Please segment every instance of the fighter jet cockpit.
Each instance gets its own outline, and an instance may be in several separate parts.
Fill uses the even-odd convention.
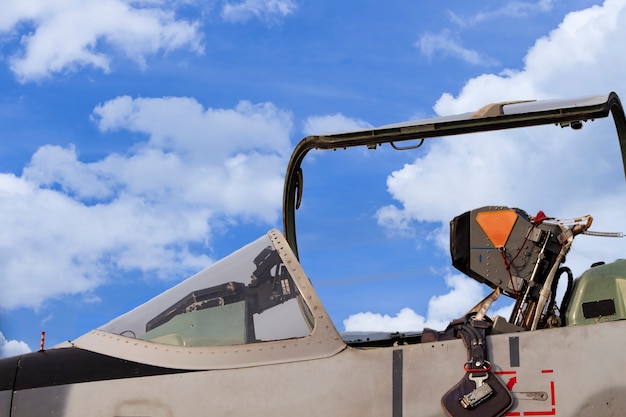
[[[288,271],[268,236],[263,237],[209,267],[135,309],[113,320],[98,330],[167,345],[182,346],[221,346],[238,345],[265,341],[297,338],[308,336],[313,328],[313,318]]]

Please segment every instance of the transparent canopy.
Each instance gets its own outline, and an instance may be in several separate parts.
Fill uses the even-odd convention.
[[[163,344],[183,346],[214,346],[237,345],[264,341],[288,339],[308,336],[314,327],[313,318],[300,293],[270,238],[265,235],[142,305],[102,326],[99,330]]]

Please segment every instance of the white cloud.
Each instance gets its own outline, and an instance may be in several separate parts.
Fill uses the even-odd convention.
[[[4,2],[0,19],[0,32],[16,35],[26,28],[32,29],[21,35],[20,44],[22,49],[10,58],[10,67],[20,81],[24,82],[38,80],[51,75],[90,66],[106,72],[110,71],[112,51],[120,52],[143,66],[147,56],[158,52],[181,48],[188,48],[198,53],[202,53],[201,38],[197,24],[177,19],[173,10],[155,7],[155,3],[131,3],[120,0],[36,0],[27,1],[9,0]]]
[[[474,66],[491,67],[499,65],[497,60],[474,49],[463,46],[461,36],[449,30],[443,30],[438,33],[426,33],[422,35],[415,45],[423,55],[430,59],[437,55],[455,58]],[[540,0],[535,2],[511,1],[496,9],[484,12],[479,12],[469,17],[463,17],[453,12],[449,13],[452,21],[462,28],[478,25],[494,19],[511,18],[519,19],[542,13],[548,12],[553,8],[554,0]]]
[[[400,332],[419,331],[425,327],[425,318],[406,306],[399,313],[394,316],[384,314],[368,312],[353,314],[343,321],[345,332],[375,332],[379,331],[384,332]]]
[[[2,332],[0,332],[0,358],[15,356],[31,352],[31,350],[27,344],[23,341],[11,340],[7,340],[4,336]]]
[[[553,126],[487,134],[484,140],[472,135],[434,140],[415,161],[392,173],[388,178],[388,190],[399,204],[379,210],[379,222],[389,226],[400,225],[405,234],[409,221],[427,221],[440,226],[441,241],[447,249],[447,223],[456,215],[484,205],[503,204],[528,210],[532,214],[541,209],[552,216],[568,218],[591,213],[596,221],[591,229],[623,232],[626,219],[621,208],[626,202],[624,195],[624,175],[616,136],[610,119],[588,123],[580,132]],[[623,1],[607,0],[603,5],[568,14],[560,25],[545,38],[539,39],[527,54],[525,67],[518,71],[509,70],[501,74],[486,74],[469,80],[458,95],[443,94],[434,107],[439,116],[476,110],[487,103],[517,99],[572,97],[616,91],[626,93],[626,80],[621,73],[626,66],[626,56],[614,52],[622,49],[622,41],[626,36],[626,5]],[[575,265],[577,275],[594,260],[610,261],[622,255],[626,245],[624,240],[603,240],[583,236],[576,239],[573,250],[568,257],[568,265]]]
[[[233,109],[205,109],[194,100],[185,98],[141,99],[120,97],[95,107],[93,117],[103,131],[126,129],[146,135],[146,141],[134,144],[125,154],[113,154],[94,162],[82,162],[75,147],[43,146],[33,156],[20,177],[10,174],[0,174],[0,224],[2,232],[0,270],[5,288],[0,294],[0,307],[7,309],[24,306],[36,309],[47,299],[66,294],[86,294],[88,298],[97,300],[92,291],[118,271],[137,270],[151,276],[181,278],[208,265],[212,259],[191,246],[198,245],[206,248],[214,230],[224,222],[251,221],[275,224],[278,218],[292,122],[289,114],[268,103],[256,104],[241,102]]]
[[[362,130],[372,128],[372,125],[365,121],[359,119],[347,117],[339,113],[334,115],[314,116],[308,117],[304,123],[303,132],[306,136],[313,135],[326,134],[347,131]]]
[[[448,93],[442,95],[434,107],[439,115],[459,113],[474,110],[489,102],[521,99],[558,98],[626,90],[626,82],[622,75],[622,69],[626,67],[626,56],[614,52],[620,49],[626,30],[626,5],[620,0],[608,0],[601,6],[596,6],[583,10],[569,13],[560,25],[547,36],[538,40],[525,57],[525,67],[521,70],[507,70],[500,74],[485,74],[469,80],[456,97]]]
[[[432,297],[429,301],[428,306],[428,314],[427,327],[438,329],[443,329],[451,320],[462,317],[484,297],[483,291],[487,288],[476,281],[461,275],[456,274],[446,276],[445,280],[447,286],[452,290],[446,294]]]
[[[442,330],[453,320],[462,317],[466,313],[484,297],[483,291],[485,287],[473,280],[462,275],[452,274],[445,277],[446,284],[450,291],[446,294],[432,297],[428,304],[428,309],[426,317],[420,315],[410,308],[404,308],[395,316],[370,312],[358,313],[350,316],[343,321],[345,332],[352,332],[368,331],[395,332],[421,331],[425,327]]]
[[[410,237],[415,235],[411,222],[412,220],[405,210],[400,209],[394,205],[390,205],[379,208],[376,213],[377,223],[387,232],[392,235]]]
[[[289,136],[291,129],[291,115],[269,103],[254,104],[247,101],[240,101],[234,109],[206,109],[194,99],[185,97],[141,98],[133,99],[127,96],[110,100],[94,109],[93,118],[102,132],[123,129],[148,134],[150,138],[148,146],[160,148],[193,158],[197,158],[205,163],[222,161],[225,157],[243,150],[256,149],[259,153],[279,155],[289,153],[291,147]]]
[[[555,1],[553,0],[540,0],[536,2],[529,2],[515,1],[507,2],[501,7],[491,11],[485,12],[480,12],[468,18],[464,18],[454,13],[450,13],[452,20],[460,26],[469,26],[479,24],[489,20],[502,18],[503,17],[523,18],[538,13],[547,12],[553,9]]]
[[[275,19],[285,17],[293,13],[297,7],[296,3],[291,0],[244,0],[236,3],[227,2],[223,5],[221,15],[224,20],[235,22],[244,22],[249,20],[255,18],[269,22],[275,21]]]
[[[449,31],[443,31],[437,34],[433,33],[427,33],[423,34],[415,45],[420,51],[423,54],[429,59],[438,54],[455,58],[472,65],[481,66],[492,66],[497,64],[497,61],[475,50],[466,48],[462,46],[459,40],[454,37]]]

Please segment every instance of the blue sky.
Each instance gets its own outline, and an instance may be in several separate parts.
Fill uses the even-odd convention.
[[[494,101],[571,97],[614,91],[625,94],[626,1],[618,0],[442,2],[362,1],[357,3],[297,0],[132,1],[114,0],[7,0],[0,11],[0,196],[2,233],[0,263],[0,357],[38,348],[40,332],[47,331],[47,346],[72,339],[107,322],[280,224],[283,176],[292,147],[305,135],[376,126],[407,120],[470,111]],[[545,141],[543,135],[560,136],[566,133],[534,129],[537,136],[518,145],[461,139],[429,145],[419,152],[398,152],[386,149],[311,154],[305,162],[304,202],[298,217],[301,260],[339,330],[417,329],[425,325],[436,327],[461,314],[487,291],[451,269],[447,247],[447,223],[457,214],[485,204],[505,204],[568,218],[592,212],[599,230],[623,232],[624,181],[613,138],[564,145]],[[577,274],[599,257],[610,262],[624,252],[623,241],[611,242],[610,250],[599,250],[597,241],[582,241],[570,258]],[[598,122],[599,132],[610,132],[610,126]]]

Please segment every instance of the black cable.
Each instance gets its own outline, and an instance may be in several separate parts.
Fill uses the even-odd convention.
[[[566,325],[565,318],[570,301],[573,290],[573,286],[574,280],[572,271],[567,267],[563,267],[558,270],[562,269],[567,271],[568,277],[568,284],[564,295],[562,300],[560,309],[562,317],[562,325],[564,326]]]

